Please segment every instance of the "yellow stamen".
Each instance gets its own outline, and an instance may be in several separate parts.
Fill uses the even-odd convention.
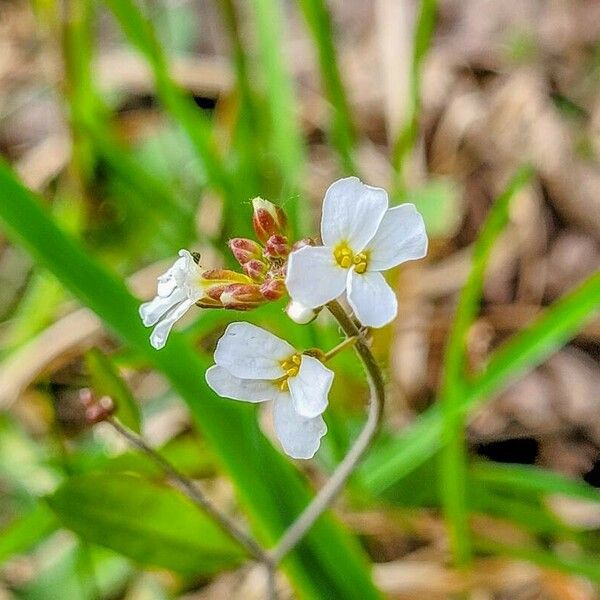
[[[280,362],[281,367],[285,374],[281,377],[274,381],[274,383],[280,391],[284,392],[289,391],[289,378],[297,376],[298,374],[302,358],[300,353],[295,353],[295,354],[287,358]]]
[[[345,241],[335,247],[333,254],[336,262],[341,268],[347,269],[354,265],[356,273],[362,274],[366,272],[368,264],[368,256],[366,252],[361,252],[355,255]]]

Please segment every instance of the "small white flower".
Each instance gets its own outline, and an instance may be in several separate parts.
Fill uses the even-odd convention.
[[[158,277],[157,296],[152,300],[141,305],[139,311],[144,325],[148,327],[155,326],[150,337],[151,345],[157,349],[163,348],[174,323],[184,315],[204,294],[201,279],[202,271],[188,251],[183,249],[178,252],[180,257],[165,273]]]
[[[326,408],[334,374],[317,359],[297,352],[290,344],[257,326],[243,322],[236,322],[229,325],[217,345],[214,356],[216,364],[206,371],[206,382],[218,394],[225,397],[254,403],[268,401],[273,401],[273,419],[275,432],[287,454],[292,457],[306,459],[311,458],[319,448],[320,440],[327,430],[322,414]]]
[[[428,242],[422,217],[413,204],[405,204],[389,209],[386,190],[365,185],[356,176],[335,181],[326,192],[322,210],[321,235],[323,246],[304,246],[290,255],[287,270],[286,285],[291,299],[311,308],[316,308],[336,298],[346,290],[349,303],[360,322],[366,326],[381,327],[393,320],[397,312],[397,299],[381,273],[406,261],[422,258],[426,255]]]

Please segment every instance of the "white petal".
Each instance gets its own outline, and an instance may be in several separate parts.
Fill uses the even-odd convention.
[[[302,416],[308,418],[313,418],[323,413],[328,403],[328,395],[333,381],[334,373],[314,357],[303,355],[298,375],[287,379],[295,411]]]
[[[294,410],[291,398],[287,395],[282,394],[273,404],[273,419],[275,431],[285,452],[292,458],[301,459],[308,459],[313,457],[320,445],[320,440],[328,430],[321,416],[309,419],[301,416]]]
[[[228,398],[255,403],[264,401],[273,400],[281,393],[272,381],[262,380],[255,380],[241,379],[232,375],[224,368],[215,364],[206,371],[205,377],[209,387],[219,395]]]
[[[182,290],[176,290],[171,296],[167,297],[156,296],[153,300],[142,304],[139,308],[139,313],[142,319],[143,324],[148,327],[156,324],[160,319],[164,315],[175,306],[185,299],[185,292]]]
[[[369,270],[385,270],[407,261],[423,258],[427,252],[428,241],[424,222],[422,217],[413,204],[403,204],[386,212],[375,235],[368,245],[369,255]]]
[[[186,299],[171,309],[155,326],[150,336],[150,342],[153,347],[158,350],[165,346],[168,336],[175,322],[181,318],[189,309],[194,303],[194,299]]]
[[[159,296],[165,297],[171,294],[175,288],[183,286],[188,278],[194,279],[199,273],[199,268],[192,256],[187,250],[183,249],[178,252],[180,257],[175,262],[166,272],[158,277],[157,291]]]
[[[325,247],[317,247],[305,246],[290,254],[287,269],[286,284],[290,298],[310,308],[316,308],[338,297],[345,289],[348,270],[338,266],[334,259],[332,249]]]
[[[358,274],[353,271],[349,279],[348,294],[348,300],[357,318],[364,326],[375,327],[382,327],[394,319],[397,313],[397,300],[393,291],[380,272],[368,271],[363,274]]]
[[[214,356],[217,364],[227,369],[232,375],[245,379],[276,379],[284,375],[280,362],[288,358],[296,352],[291,345],[267,331],[250,323],[242,322],[236,322],[229,325],[217,345]]]
[[[373,237],[388,206],[388,197],[385,190],[363,184],[357,177],[348,177],[334,182],[326,192],[323,204],[321,227],[321,237],[325,246],[334,247],[341,242],[345,241],[355,253],[361,251]]]

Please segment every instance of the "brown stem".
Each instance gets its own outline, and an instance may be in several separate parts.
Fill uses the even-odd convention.
[[[284,534],[278,543],[269,553],[274,564],[279,564],[282,560],[308,532],[316,521],[338,496],[348,478],[352,473],[364,455],[371,443],[378,429],[385,400],[385,391],[382,373],[373,355],[364,340],[359,329],[341,305],[335,300],[326,305],[332,315],[337,321],[348,338],[356,337],[355,350],[367,373],[371,394],[367,419],[364,427],[348,452],[331,477],[311,502]]]
[[[200,507],[220,525],[222,529],[246,549],[251,556],[258,561],[264,563],[271,572],[273,566],[270,556],[256,541],[242,530],[234,521],[214,507],[201,490],[196,484],[180,472],[149,445],[145,441],[142,437],[124,426],[113,417],[106,420],[129,444],[142,452],[161,468],[174,485],[193,502]]]

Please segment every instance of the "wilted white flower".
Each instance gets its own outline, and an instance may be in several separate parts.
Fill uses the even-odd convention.
[[[175,322],[183,316],[191,306],[195,304],[205,294],[201,283],[202,271],[188,251],[183,249],[178,252],[180,257],[165,273],[158,277],[157,296],[152,300],[141,305],[139,311],[144,325],[148,327],[155,326],[150,337],[151,346],[160,350],[166,343],[169,334]]]
[[[291,299],[311,308],[316,308],[336,298],[346,290],[349,303],[360,322],[365,326],[380,327],[393,320],[397,312],[397,299],[381,272],[407,261],[421,258],[426,255],[428,242],[422,217],[413,204],[405,204],[389,209],[386,190],[365,185],[357,177],[348,177],[334,182],[326,192],[322,210],[321,235],[323,246],[305,246],[290,254],[287,270],[286,285]]]
[[[243,322],[236,322],[229,325],[217,345],[215,353],[215,365],[206,371],[206,382],[218,394],[228,398],[254,403],[272,400],[274,429],[286,453],[293,458],[310,459],[319,448],[320,440],[328,429],[321,415],[328,405],[328,396],[334,373],[314,357],[298,353],[290,344],[257,326]]]

